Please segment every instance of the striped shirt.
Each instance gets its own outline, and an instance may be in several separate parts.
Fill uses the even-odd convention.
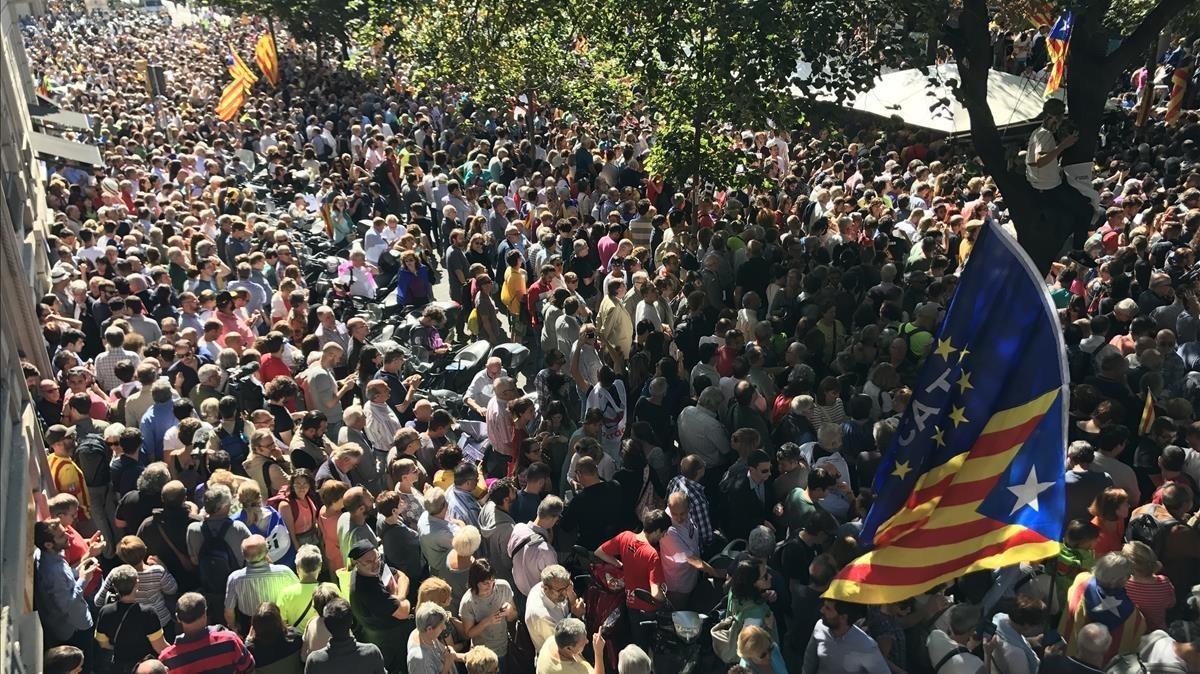
[[[1146,582],[1131,578],[1126,585],[1126,592],[1130,599],[1146,619],[1147,631],[1166,629],[1166,611],[1176,603],[1176,597],[1174,587],[1171,581],[1162,575],[1154,575],[1152,581]]]
[[[262,602],[277,602],[284,589],[299,582],[294,572],[286,566],[261,561],[248,563],[246,567],[233,571],[227,580],[225,606],[227,610],[233,610],[247,616],[253,616]]]
[[[181,635],[176,638],[174,643],[159,653],[158,658],[172,674],[209,674],[218,672],[233,674],[249,674],[255,671],[255,664],[252,656],[236,633],[219,626],[208,626],[206,631],[198,635]]]
[[[175,595],[178,591],[177,582],[165,568],[159,565],[145,565],[138,573],[138,581],[135,591],[136,602],[154,610],[162,626],[170,624],[173,620],[172,612],[166,603],[164,595]],[[95,597],[95,604],[99,607],[118,600],[108,583],[109,575],[102,583]]]

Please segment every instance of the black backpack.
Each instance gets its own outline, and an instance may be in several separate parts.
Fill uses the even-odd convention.
[[[233,523],[232,519],[227,519],[214,534],[207,522],[201,524],[200,529],[203,539],[197,556],[199,561],[198,568],[201,584],[205,592],[209,594],[224,594],[227,578],[232,572],[240,567],[235,556],[224,538]]]
[[[1150,513],[1145,513],[1132,519],[1127,527],[1126,536],[1127,540],[1131,542],[1139,541],[1146,544],[1154,551],[1155,555],[1161,558],[1167,534],[1177,525],[1182,523],[1178,520],[1171,518],[1159,521]]]
[[[102,487],[111,485],[111,475],[110,468],[111,454],[108,447],[98,435],[87,435],[78,442],[76,449],[76,460],[82,471],[86,487]]]

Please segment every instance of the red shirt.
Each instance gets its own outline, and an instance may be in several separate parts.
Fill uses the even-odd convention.
[[[734,360],[738,357],[739,353],[728,346],[720,346],[717,351],[717,361],[714,367],[722,377],[728,377],[732,376],[732,368]],[[711,382],[715,384],[719,382]]]
[[[653,611],[654,606],[637,598],[634,594],[635,589],[651,590],[651,583],[661,585],[665,583],[665,579],[657,549],[652,545],[640,539],[632,531],[624,531],[600,546],[601,551],[620,560],[623,566],[626,597],[626,603],[629,608],[644,611]]]
[[[539,280],[530,285],[527,289],[527,293],[525,299],[531,322],[534,327],[540,326],[541,318],[540,313],[537,309],[538,302],[541,295],[551,291],[551,284],[543,282],[539,277]]]
[[[1100,529],[1100,534],[1094,547],[1093,551],[1097,559],[1110,552],[1118,552],[1123,548],[1126,523],[1123,519],[1110,524],[1102,521],[1099,517],[1093,517],[1091,521]]]
[[[226,672],[232,674],[249,674],[255,670],[254,660],[242,641],[235,632],[215,626],[209,626],[206,631],[197,636],[179,635],[175,642],[160,653],[158,658],[172,674],[198,674],[206,672]]]
[[[290,369],[281,357],[272,354],[261,355],[260,362],[259,379],[265,384],[271,382],[275,377],[279,376],[290,377],[291,373]]]

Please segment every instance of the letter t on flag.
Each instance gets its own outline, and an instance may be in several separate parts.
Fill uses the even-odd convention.
[[[1056,311],[1039,272],[1013,239],[990,221],[983,227],[926,361],[919,373],[913,396],[875,478],[876,501],[864,521],[860,542],[868,551],[841,570],[824,597],[860,603],[883,604],[909,598],[968,573],[1057,555],[1065,510],[1064,465],[1068,392],[1064,345]]]

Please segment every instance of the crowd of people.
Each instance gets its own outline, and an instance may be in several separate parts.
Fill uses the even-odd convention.
[[[53,371],[25,365],[48,453],[46,483],[37,487],[35,602],[45,630],[45,672],[409,672],[650,673],[658,654],[653,635],[635,628],[669,606],[723,617],[703,640],[705,670],[760,674],[949,673],[1200,672],[1200,546],[1195,499],[1200,476],[1200,311],[1194,267],[1200,229],[1200,123],[1189,109],[1178,126],[1153,125],[1137,143],[1124,113],[1109,121],[1094,180],[1105,224],[1045,273],[1066,341],[1072,393],[1063,549],[1056,558],[970,574],[899,603],[871,606],[821,598],[836,574],[862,552],[857,538],[874,498],[872,483],[975,239],[985,226],[1012,229],[1001,195],[962,147],[924,133],[851,121],[841,128],[746,131],[739,140],[747,165],[768,166],[778,180],[770,189],[692,191],[647,173],[642,163],[655,136],[644,119],[589,126],[533,105],[531,125],[508,110],[481,107],[462,89],[414,90],[398,71],[370,76],[282,48],[280,87],[257,86],[235,121],[214,116],[228,44],[247,55],[260,27],[211,17],[184,23],[133,10],[84,12],[77,3],[61,3],[21,25],[32,68],[64,106],[89,114],[105,166],[53,165],[49,181],[51,291],[36,305]],[[403,352],[373,344],[374,325],[313,304],[296,237],[317,228],[345,252],[340,291],[374,300],[388,293],[422,317],[413,344],[431,362],[471,340],[524,343],[532,356],[522,372],[492,357],[467,386],[461,410],[421,396]],[[620,644],[607,643],[573,577],[597,563],[622,576],[629,632]],[[1024,161],[1035,179],[1055,172],[1053,108]],[[484,422],[489,450],[477,463],[452,438],[466,417]],[[136,74],[139,59],[164,66],[166,90],[152,97]],[[434,295],[444,286],[459,309],[448,316]]]

